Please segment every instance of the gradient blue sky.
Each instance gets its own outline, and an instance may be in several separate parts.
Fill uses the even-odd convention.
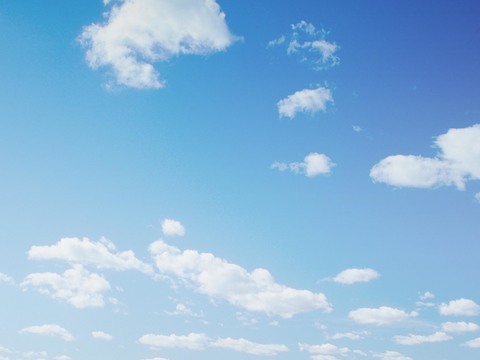
[[[363,1],[353,0],[241,1],[187,0],[35,1],[16,0],[0,2],[1,79],[0,84],[0,205],[2,250],[0,254],[0,360],[46,359],[53,360],[113,359],[126,360],[236,359],[268,358],[293,359],[473,360],[480,358],[480,181],[480,4],[476,1]]]

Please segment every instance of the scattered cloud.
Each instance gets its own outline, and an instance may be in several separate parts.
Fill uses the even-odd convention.
[[[475,316],[480,315],[480,306],[472,300],[462,298],[457,300],[453,300],[448,303],[442,303],[439,308],[440,314],[446,316]]]
[[[403,310],[398,309],[384,306],[377,308],[360,308],[349,312],[349,317],[357,323],[365,324],[369,324],[384,325],[404,321],[410,318],[418,316],[417,312],[408,313]]]
[[[344,356],[352,350],[346,347],[341,348],[333,344],[329,343],[322,344],[318,345],[312,345],[301,343],[298,344],[300,351],[304,351],[309,353],[313,355],[311,359],[318,360],[332,360],[337,359],[336,357],[337,355]]]
[[[359,340],[363,338],[364,336],[370,334],[367,332],[345,332],[343,333],[336,333],[333,335],[328,337],[329,339],[336,340],[344,339],[355,340]]]
[[[476,201],[480,203],[480,192],[479,192],[475,194],[475,197]]]
[[[341,272],[333,278],[333,281],[338,283],[345,284],[353,284],[359,282],[368,282],[378,278],[380,275],[378,272],[370,268],[350,268],[352,269],[347,269]]]
[[[469,180],[480,180],[480,124],[476,124],[470,127],[455,129],[449,129],[448,132],[437,137],[434,142],[434,146],[439,150],[437,156],[432,158],[412,155],[397,155],[389,156],[372,167],[370,175],[375,182],[379,182],[399,187],[407,187],[428,188],[442,186],[455,186],[462,191],[465,187],[465,183]]]
[[[442,323],[442,331],[446,332],[447,333],[458,333],[471,332],[478,331],[480,328],[477,324],[470,322],[444,322],[446,323]]]
[[[269,271],[259,268],[249,272],[238,265],[228,262],[209,253],[200,253],[195,250],[187,250],[183,251],[160,240],[151,244],[149,249],[156,262],[157,267],[161,276],[173,276],[179,280],[185,285],[193,288],[198,292],[216,299],[222,299],[227,301],[231,304],[253,312],[260,312],[270,315],[277,315],[288,319],[298,313],[318,310],[330,311],[331,307],[324,294],[318,293],[313,293],[307,290],[298,290],[276,283]]]
[[[292,162],[288,163],[282,162],[276,162],[270,166],[273,169],[277,169],[281,171],[289,170],[297,174],[302,174],[308,177],[315,177],[321,175],[326,175],[331,173],[332,168],[337,165],[333,163],[329,157],[324,154],[314,152],[309,154],[305,157],[303,162]]]
[[[59,355],[61,356],[57,356],[53,359],[56,360],[72,360],[71,357],[64,355]]]
[[[62,275],[50,272],[29,274],[22,283],[21,287],[25,288],[31,286],[35,288],[41,293],[49,296],[54,299],[63,300],[77,308],[96,307],[100,307],[104,306],[104,299],[102,293],[110,289],[110,286],[107,280],[98,274],[88,272],[82,265],[76,264],[66,271]]]
[[[175,56],[192,54],[203,55],[224,50],[234,42],[235,38],[230,32],[226,23],[224,14],[215,0],[167,0],[163,1],[149,0],[118,0],[105,15],[105,21],[100,24],[92,24],[85,27],[79,37],[80,42],[86,50],[86,59],[89,66],[94,69],[105,67],[112,69],[115,84],[141,89],[165,87],[165,82],[161,80],[158,72],[154,67],[154,63],[167,60]]]
[[[354,132],[362,132],[363,130],[360,126],[356,125],[355,124],[352,128]]]
[[[373,357],[378,358],[382,360],[411,360],[413,359],[400,353],[395,351],[385,351],[387,352],[376,354],[374,354]]]
[[[171,312],[167,312],[168,315],[179,315],[186,316],[199,317],[203,317],[203,313],[202,312],[198,313],[196,313],[191,309],[187,306],[184,304],[180,303],[176,305],[175,311]]]
[[[420,296],[420,300],[424,300],[431,299],[435,298],[435,295],[432,293],[428,291],[426,292],[421,295]]]
[[[304,112],[315,113],[321,111],[326,111],[327,105],[333,101],[333,97],[331,91],[325,87],[319,87],[315,89],[305,89],[297,91],[278,102],[277,105],[280,117],[285,117],[294,118],[299,113]]]
[[[15,283],[13,278],[5,274],[0,272],[0,282],[3,282],[12,285]]]
[[[101,331],[93,331],[91,334],[93,338],[100,340],[110,341],[113,340],[113,336],[105,332]]]
[[[276,344],[258,344],[242,338],[238,339],[226,338],[221,338],[210,343],[209,346],[219,348],[228,349],[247,354],[261,356],[275,356],[281,353],[288,352],[289,350],[286,345]]]
[[[63,340],[67,342],[73,341],[75,339],[67,330],[60,326],[55,324],[44,324],[46,325],[33,326],[25,327],[18,332],[21,334],[34,334],[43,336],[58,337]]]
[[[287,35],[283,35],[269,42],[267,47],[271,48],[279,46],[285,47],[288,55],[296,56],[300,62],[307,64],[317,71],[327,69],[333,66],[338,65],[340,61],[337,55],[339,48],[337,44],[330,42],[326,39],[328,32],[324,30],[317,30],[314,25],[303,20],[298,23],[290,25],[292,32]]]
[[[452,337],[443,332],[437,332],[433,334],[425,336],[421,335],[414,335],[410,334],[407,336],[395,336],[394,339],[396,343],[403,345],[417,345],[425,343],[431,343],[442,342],[447,341],[452,339]]]
[[[28,252],[29,259],[38,260],[52,260],[52,259],[95,266],[100,269],[111,269],[120,271],[125,270],[137,270],[147,274],[151,274],[153,270],[152,266],[139,260],[131,250],[114,253],[116,246],[106,238],[102,238],[99,242],[92,241],[87,238],[63,238],[54,245],[48,246],[32,246]]]
[[[473,339],[466,342],[464,345],[471,348],[480,348],[480,337]]]
[[[185,232],[185,228],[181,223],[181,222],[176,220],[170,219],[164,219],[162,222],[162,231],[165,236],[184,236],[186,231]]]

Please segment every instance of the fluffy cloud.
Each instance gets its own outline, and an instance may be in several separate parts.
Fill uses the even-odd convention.
[[[200,253],[194,250],[188,250],[182,251],[159,240],[151,244],[149,249],[156,262],[157,268],[162,276],[174,276],[186,285],[201,293],[217,299],[223,299],[236,306],[255,312],[262,312],[268,315],[277,315],[288,319],[298,313],[311,311],[319,309],[330,312],[331,308],[324,294],[318,293],[313,293],[307,290],[298,290],[276,283],[271,275],[267,270],[259,268],[249,272],[238,265],[230,263],[209,253]]]
[[[425,343],[431,343],[442,342],[447,341],[452,339],[452,337],[443,332],[437,332],[433,334],[428,336],[418,335],[414,335],[410,334],[407,336],[395,336],[394,339],[396,343],[403,345],[417,345]]]
[[[104,304],[104,299],[102,293],[110,289],[109,283],[101,276],[97,274],[89,272],[80,265],[76,264],[72,268],[67,270],[61,275],[49,272],[41,273],[33,273],[28,275],[22,283],[21,287],[25,288],[29,286],[34,286],[41,293],[49,296],[55,299],[63,300],[77,308],[96,307],[102,307]]]
[[[87,238],[80,239],[78,238],[62,238],[57,244],[49,246],[32,246],[28,252],[29,259],[46,260],[55,259],[87,265],[93,265],[101,269],[127,270],[134,269],[148,274],[152,274],[152,266],[137,259],[133,251],[129,250],[115,253],[115,245],[110,241],[104,238],[98,242],[92,241]]]
[[[439,308],[440,314],[446,316],[475,316],[480,315],[480,306],[473,301],[469,299],[462,298],[457,300],[453,300],[448,303],[442,303]]]
[[[14,284],[14,282],[13,278],[5,274],[0,272],[0,282],[4,282],[8,284]]]
[[[442,329],[444,332],[453,333],[460,333],[478,331],[480,328],[477,324],[470,322],[469,323],[465,322],[444,322],[446,323],[442,323]]]
[[[412,360],[412,358],[405,356],[402,354],[395,351],[386,351],[386,352],[378,354],[373,355],[373,357],[378,358],[382,360]]]
[[[165,61],[174,56],[186,54],[207,54],[224,50],[235,40],[230,32],[226,23],[224,14],[215,0],[118,0],[105,15],[105,22],[101,24],[92,24],[85,27],[79,38],[80,42],[86,49],[86,59],[90,67],[94,68],[105,67],[111,68],[117,84],[135,88],[162,88],[164,84],[152,63],[159,61]]]
[[[164,219],[162,222],[162,231],[165,236],[184,236],[186,231],[185,232],[185,228],[181,223],[181,222],[176,220],[170,219]]]
[[[91,334],[93,338],[100,340],[104,340],[109,341],[113,340],[113,336],[109,334],[102,331],[93,331]]]
[[[353,320],[358,323],[365,324],[369,324],[384,325],[403,321],[413,317],[419,316],[417,312],[408,313],[403,310],[398,309],[384,306],[377,308],[360,308],[350,312],[349,317]]]
[[[347,269],[341,272],[333,278],[333,281],[343,284],[351,284],[359,282],[368,282],[377,278],[380,276],[378,272],[370,268],[364,268],[360,269],[356,268],[350,268],[352,269]]]
[[[480,337],[473,339],[466,342],[464,345],[471,348],[480,348]]]
[[[435,298],[435,295],[432,293],[428,291],[426,292],[421,295],[420,294],[420,299],[423,300],[431,299]]]
[[[432,158],[412,155],[393,155],[382,160],[371,168],[370,175],[375,182],[380,182],[399,187],[410,187],[427,188],[453,185],[462,191],[465,187],[465,182],[469,180],[480,180],[480,123],[470,127],[457,129],[449,129],[447,133],[438,136],[434,141],[434,145],[439,151],[436,157]]]
[[[270,166],[273,169],[277,169],[281,171],[289,170],[297,174],[303,174],[308,177],[312,177],[329,174],[331,170],[335,165],[328,156],[315,152],[309,154],[305,157],[303,162],[289,162],[291,163],[276,162]]]
[[[285,117],[294,118],[299,112],[306,112],[315,113],[321,111],[325,111],[329,102],[333,102],[333,97],[331,91],[327,88],[323,87],[319,87],[315,89],[305,89],[298,91],[279,101],[277,105],[280,117]]]
[[[55,324],[44,324],[46,325],[32,326],[23,328],[18,332],[21,334],[35,334],[39,335],[44,336],[58,337],[65,341],[69,342],[74,340],[74,338],[67,330],[60,326]]]
[[[336,355],[344,356],[350,352],[350,349],[346,347],[340,348],[333,344],[329,343],[322,344],[318,345],[312,345],[300,343],[298,343],[300,351],[305,351],[312,354],[312,359],[317,360],[333,360],[337,359]]]
[[[324,30],[317,30],[314,25],[305,21],[291,25],[292,32],[287,36],[283,35],[277,39],[273,40],[268,43],[268,47],[285,46],[288,55],[292,55],[297,56],[300,62],[309,64],[315,70],[323,70],[339,64],[339,59],[336,54],[339,48],[336,44],[326,40],[328,33]]]
[[[347,332],[345,333],[336,333],[333,335],[329,337],[329,339],[336,340],[342,339],[357,340],[361,339],[363,336],[368,334],[368,332],[360,332],[362,333],[356,332]]]
[[[141,344],[157,348],[184,348],[192,350],[203,350],[208,347],[228,349],[253,355],[269,356],[273,356],[283,352],[289,352],[288,348],[284,345],[272,344],[258,344],[245,339],[221,338],[214,340],[208,338],[205,334],[195,333],[191,333],[182,337],[174,334],[168,335],[160,335],[148,334],[143,336],[138,340]]]

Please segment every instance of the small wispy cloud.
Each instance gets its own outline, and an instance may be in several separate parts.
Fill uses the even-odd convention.
[[[314,152],[309,154],[305,157],[303,162],[276,162],[271,165],[271,169],[275,169],[280,171],[284,171],[288,170],[296,174],[300,174],[304,175],[308,177],[315,177],[321,175],[326,175],[331,174],[332,168],[337,165],[333,163],[329,157],[324,154]]]
[[[43,336],[58,337],[63,340],[67,342],[73,341],[75,339],[67,330],[60,326],[56,324],[44,324],[46,325],[31,326],[23,328],[18,332],[21,334],[34,334]]]
[[[360,282],[369,282],[378,278],[381,275],[373,269],[369,268],[352,268],[344,270],[338,274],[333,278],[333,281],[338,283],[345,284],[352,284]]]
[[[319,87],[315,89],[304,89],[296,92],[281,100],[277,103],[278,113],[282,117],[294,118],[300,112],[314,113],[326,110],[328,103],[333,102],[333,97],[331,91],[325,87]]]

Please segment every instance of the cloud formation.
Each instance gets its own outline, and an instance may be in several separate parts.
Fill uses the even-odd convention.
[[[368,282],[378,278],[380,275],[378,272],[370,268],[361,268],[363,269],[355,268],[350,268],[352,269],[347,269],[341,272],[333,278],[333,281],[338,283],[345,284],[351,284],[359,282]]]
[[[58,337],[63,340],[67,342],[73,341],[75,339],[67,330],[60,326],[55,324],[44,324],[46,325],[33,326],[25,327],[18,332],[21,334],[35,334],[43,336]]]
[[[164,219],[161,225],[164,236],[184,236],[186,231],[185,232],[185,228],[180,221],[175,220],[171,219]]]
[[[473,339],[466,342],[464,345],[471,348],[480,348],[480,337]]]
[[[54,299],[63,300],[77,308],[96,307],[100,307],[104,306],[104,302],[103,293],[111,288],[107,280],[98,274],[88,272],[81,264],[75,264],[61,275],[56,273],[49,272],[29,274],[22,283],[20,287],[25,288],[31,286],[35,288],[42,294],[47,295]]]
[[[480,328],[477,324],[470,322],[444,322],[446,323],[442,323],[442,331],[446,332],[447,333],[458,333],[471,332],[478,331]]]
[[[455,186],[461,190],[465,189],[465,183],[470,180],[480,180],[480,124],[476,124],[470,127],[455,129],[450,129],[444,134],[437,137],[434,142],[434,147],[439,150],[437,155],[433,158],[413,155],[397,155],[389,156],[372,167],[370,175],[374,181],[384,183],[398,187],[405,187],[428,188],[443,186]]]
[[[403,310],[385,306],[377,308],[360,308],[349,312],[349,317],[357,323],[366,324],[384,325],[399,322],[404,321],[410,318],[418,316],[417,312],[408,313]]]
[[[468,299],[460,298],[462,299],[453,300],[448,303],[442,303],[439,308],[440,314],[446,316],[475,316],[480,315],[480,306],[472,300]]]
[[[330,90],[325,87],[319,87],[315,89],[305,89],[297,91],[278,102],[277,106],[280,117],[285,117],[294,118],[297,114],[302,112],[315,113],[321,111],[326,111],[327,105],[333,101],[333,96]]]
[[[5,274],[0,272],[0,282],[3,282],[12,285],[14,284],[14,282],[13,278],[8,275]]]
[[[101,331],[93,331],[91,334],[93,338],[100,340],[110,341],[113,340],[113,336],[105,332]]]
[[[238,265],[230,263],[209,253],[200,253],[195,250],[187,250],[183,251],[160,240],[151,244],[149,249],[155,260],[158,270],[162,276],[174,277],[198,292],[214,298],[226,300],[231,304],[253,312],[257,312],[289,318],[299,313],[317,310],[330,311],[331,307],[324,294],[316,293],[306,290],[298,290],[276,283],[269,271],[259,268],[249,272]]]
[[[394,351],[386,351],[386,352],[378,354],[374,354],[373,357],[378,358],[382,360],[412,360],[412,358],[406,356],[398,352]]]
[[[407,336],[395,336],[394,339],[396,343],[403,345],[417,345],[425,343],[431,343],[442,342],[447,341],[452,339],[452,337],[443,332],[437,332],[433,334],[425,336],[423,335],[416,335],[410,334]]]
[[[120,271],[125,270],[137,270],[147,274],[151,274],[153,270],[151,265],[146,264],[139,260],[131,250],[119,252],[114,252],[115,246],[112,242],[107,239],[103,238],[98,242],[92,241],[87,238],[62,238],[57,244],[49,246],[32,246],[28,252],[28,258],[36,260],[61,260],[73,263],[79,263],[83,265],[93,265],[100,269],[111,269]]]
[[[228,338],[220,338],[216,340],[211,342],[209,346],[213,347],[227,349],[235,351],[252,355],[261,356],[275,356],[281,353],[288,352],[289,350],[287,346],[279,344],[258,344],[242,338],[238,339]]]
[[[315,152],[313,152],[304,157],[304,162],[292,162],[288,163],[282,162],[276,162],[271,165],[271,169],[276,169],[280,171],[288,170],[296,174],[300,174],[304,175],[308,177],[315,177],[321,175],[325,175],[329,174],[334,166],[336,166],[327,155]]]
[[[341,356],[345,356],[346,354],[350,353],[350,349],[346,347],[341,348],[333,344],[329,343],[322,344],[318,345],[312,345],[301,343],[298,344],[300,351],[304,351],[309,353],[312,355],[312,359],[317,360],[333,360],[337,359],[337,355]]]
[[[105,21],[101,24],[92,24],[85,27],[79,37],[80,42],[86,50],[86,59],[89,66],[94,69],[106,66],[112,70],[115,83],[129,87],[142,89],[163,87],[165,83],[160,77],[158,72],[154,67],[154,62],[165,61],[174,56],[192,54],[203,55],[224,50],[231,45],[235,38],[230,32],[226,23],[224,14],[215,0],[117,0],[113,6],[105,14]],[[107,0],[106,5],[111,2]]]

